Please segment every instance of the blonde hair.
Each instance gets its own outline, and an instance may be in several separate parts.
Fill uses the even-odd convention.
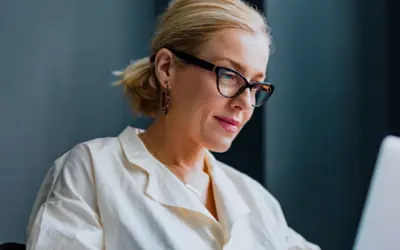
[[[173,48],[180,51],[196,55],[203,45],[215,34],[225,29],[233,28],[245,30],[251,32],[262,32],[266,34],[269,42],[266,46],[270,46],[271,42],[268,25],[263,14],[253,7],[240,0],[172,0],[164,14],[160,18],[156,31],[153,36],[151,49],[152,55],[156,54],[161,48]],[[156,115],[160,107],[160,87],[158,82],[154,75],[154,63],[150,61],[150,57],[146,57],[132,63],[121,72],[116,73],[121,78],[114,85],[123,85],[125,94],[128,98],[133,111],[138,114],[153,117]]]

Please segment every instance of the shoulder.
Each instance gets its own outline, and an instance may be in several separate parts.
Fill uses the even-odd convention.
[[[69,150],[55,160],[52,166],[49,170],[42,184],[38,194],[42,201],[46,200],[53,196],[54,191],[61,192],[68,192],[68,190],[76,190],[73,192],[82,194],[87,193],[88,198],[93,194],[89,193],[94,190],[96,181],[95,181],[100,169],[98,162],[105,162],[100,158],[111,157],[114,152],[118,151],[118,139],[111,137],[98,138],[78,143]],[[103,168],[104,164],[101,165]]]
[[[93,162],[98,155],[102,154],[107,155],[107,152],[112,152],[116,150],[118,142],[115,138],[97,138],[91,140],[82,142],[75,145],[54,160],[53,164],[48,171],[39,189],[30,214],[27,228],[28,236],[29,234],[37,214],[41,206],[45,203],[60,197],[60,195],[65,194],[69,197],[73,194],[78,194],[90,201],[94,196],[92,191],[94,186],[94,179]],[[58,196],[54,194],[58,192]]]
[[[136,145],[137,141],[135,135],[139,130],[131,127],[126,127],[118,136],[110,137],[100,137],[78,143],[72,147],[60,157],[56,159],[53,166],[55,174],[60,173],[67,173],[71,175],[81,175],[89,177],[92,179],[97,177],[100,175],[118,175],[122,168],[126,164],[125,160],[127,152],[137,151],[141,149]]]
[[[52,167],[49,170],[44,181],[43,180],[42,187],[46,182],[46,189],[54,188],[54,185],[58,180],[67,178],[73,180],[77,186],[93,183],[95,173],[94,168],[96,162],[101,162],[103,157],[109,157],[114,154],[118,154],[119,146],[117,138],[111,137],[105,137],[103,138],[97,138],[90,140],[81,142],[75,145],[54,160]]]
[[[72,147],[66,152],[61,156],[55,160],[55,165],[69,165],[66,163],[80,163],[78,164],[86,163],[90,163],[93,159],[102,155],[108,155],[112,153],[120,151],[120,145],[116,137],[105,137],[103,138],[97,138],[90,140],[81,142],[77,144]]]
[[[107,153],[117,151],[120,149],[120,145],[118,140],[117,137],[100,137],[102,138],[97,138],[79,143],[72,147],[69,152],[73,155],[77,156],[81,156],[87,154],[91,155],[95,155],[99,153]]]

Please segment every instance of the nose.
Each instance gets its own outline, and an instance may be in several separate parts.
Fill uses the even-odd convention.
[[[233,108],[235,109],[246,110],[244,111],[249,110],[253,108],[253,101],[254,97],[253,97],[250,89],[248,88],[246,88],[240,95],[234,98],[233,97],[232,104]]]

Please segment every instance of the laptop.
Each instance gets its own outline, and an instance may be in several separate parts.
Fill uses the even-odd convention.
[[[400,137],[386,136],[381,145],[366,201],[361,218],[353,250],[400,250]]]

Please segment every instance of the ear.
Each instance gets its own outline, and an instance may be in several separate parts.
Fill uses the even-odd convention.
[[[173,77],[174,79],[175,68],[175,64],[174,55],[167,49],[164,48],[160,49],[156,55],[154,63],[155,63],[155,74],[160,83],[162,87],[166,88],[166,82],[167,84],[168,82],[171,89],[171,84]]]

